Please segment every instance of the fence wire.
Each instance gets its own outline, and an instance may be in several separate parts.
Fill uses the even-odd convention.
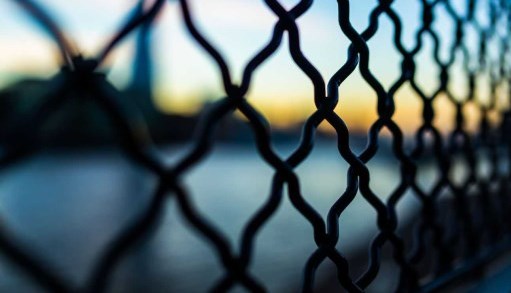
[[[402,22],[391,0],[380,0],[371,12],[368,26],[360,32],[351,25],[350,0],[337,0],[339,31],[350,40],[346,61],[327,82],[301,50],[300,31],[296,23],[313,5],[313,0],[302,0],[289,10],[276,0],[263,0],[264,4],[277,18],[270,41],[250,61],[244,70],[241,83],[235,83],[224,57],[197,27],[188,0],[178,0],[184,24],[195,41],[215,63],[222,79],[225,96],[205,110],[196,132],[193,148],[175,164],[169,165],[155,149],[146,130],[140,127],[144,120],[140,114],[123,106],[120,94],[99,71],[105,59],[117,45],[137,28],[150,26],[167,2],[163,0],[151,1],[132,16],[97,56],[83,58],[76,46],[50,16],[42,5],[30,0],[16,0],[18,4],[43,26],[59,47],[64,66],[51,82],[51,90],[34,110],[11,125],[0,160],[0,167],[4,170],[37,151],[40,145],[38,134],[42,127],[71,98],[85,96],[106,113],[123,150],[130,159],[158,176],[159,182],[146,211],[118,235],[101,255],[84,285],[77,288],[27,251],[21,249],[6,231],[0,232],[0,251],[12,262],[20,266],[32,280],[52,292],[101,292],[106,290],[115,268],[136,244],[147,236],[164,212],[164,203],[169,200],[177,202],[182,216],[209,244],[216,253],[224,273],[212,288],[203,288],[215,292],[225,292],[239,285],[251,292],[266,292],[265,284],[251,273],[256,237],[281,204],[286,189],[292,205],[311,224],[317,249],[311,253],[303,272],[303,292],[313,292],[317,268],[328,259],[336,265],[338,283],[348,292],[363,292],[380,273],[381,252],[384,245],[390,245],[400,273],[398,292],[434,291],[460,277],[473,276],[470,272],[510,246],[510,178],[511,140],[507,137],[511,129],[511,111],[497,100],[500,94],[511,102],[511,52],[511,3],[505,0],[489,0],[478,3],[489,7],[488,25],[481,24],[476,17],[477,0],[466,0],[466,11],[460,12],[454,8],[451,0],[418,0],[422,11],[421,24],[415,35],[415,45],[407,50],[402,41]],[[259,156],[275,170],[266,201],[250,219],[243,232],[238,250],[232,247],[226,237],[195,208],[183,180],[191,168],[201,163],[215,143],[215,132],[221,119],[239,110],[248,122],[254,135]],[[276,53],[278,47],[289,47],[293,61],[314,85],[313,97],[316,109],[304,124],[300,143],[289,157],[281,157],[274,150],[268,124],[264,116],[245,98],[256,70]],[[326,215],[320,215],[304,198],[295,169],[306,160],[313,149],[318,125],[326,122],[335,129],[339,156],[349,164],[346,187]],[[376,212],[378,231],[369,247],[369,261],[365,272],[358,276],[351,275],[349,261],[339,250],[339,219],[356,196],[362,196]],[[367,147],[360,153],[355,153],[350,146],[350,132],[342,117],[335,112],[340,98],[339,87],[355,70],[359,70],[368,87],[377,94],[377,119],[369,129]],[[393,29],[393,45],[402,58],[402,69],[399,77],[387,91],[370,69],[368,42],[376,35],[382,18],[389,18]],[[399,161],[401,181],[385,202],[370,186],[371,171],[367,165],[377,155],[381,132],[385,129],[391,133],[393,155]],[[413,151],[405,152],[403,132],[393,118],[396,108],[395,95],[404,85],[409,85],[422,102],[422,124],[415,134]],[[395,208],[405,194],[416,197],[422,205],[411,246],[396,232],[399,220]],[[433,67],[439,70],[438,87],[427,95],[415,76],[417,59],[426,37],[433,41]],[[434,123],[437,116],[434,105],[440,96],[446,96],[455,110],[454,129],[446,137]],[[444,9],[457,28],[447,58],[441,56],[441,47],[446,41],[433,26],[439,9]],[[463,73],[468,81],[465,97],[452,92],[452,68],[458,57],[463,59]],[[425,189],[418,183],[418,162],[425,158],[434,162],[437,179]],[[480,114],[480,124],[476,133],[468,132],[465,109],[475,106]],[[455,214],[443,221],[439,204],[447,193],[453,198]],[[465,163],[467,175],[461,180],[455,180],[454,165],[460,160]],[[478,95],[482,76],[488,76],[490,92],[488,98]],[[425,271],[420,265],[426,256],[436,264]],[[471,50],[474,40],[467,37],[469,30],[477,33],[477,50]],[[483,176],[478,171],[485,159],[489,166],[489,173]],[[490,42],[498,43],[497,54],[488,48]],[[286,33],[288,43],[283,42]]]

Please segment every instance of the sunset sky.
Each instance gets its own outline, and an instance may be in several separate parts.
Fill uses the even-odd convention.
[[[193,113],[205,99],[216,99],[223,96],[220,77],[217,69],[213,63],[190,37],[185,29],[176,1],[169,1],[159,18],[154,31],[155,85],[156,103],[166,112]],[[276,18],[263,1],[245,0],[191,0],[190,4],[198,27],[223,54],[232,70],[234,81],[240,81],[244,65],[269,40]],[[56,48],[45,34],[14,2],[0,1],[0,87],[4,87],[18,78],[30,75],[49,77],[59,69]],[[285,126],[311,114],[314,110],[312,84],[293,62],[288,51],[287,43],[283,43],[277,53],[257,71],[249,92],[248,99],[267,116],[274,126]],[[70,34],[85,56],[95,54],[110,38],[137,2],[133,0],[38,0],[46,5],[65,32]],[[337,18],[337,1],[316,1],[311,10],[298,20],[304,54],[320,70],[326,81],[345,61],[349,42],[339,29]],[[363,130],[374,121],[376,113],[376,96],[357,71],[341,86],[341,99],[337,110],[352,128]],[[370,62],[371,70],[387,89],[399,76],[401,59],[391,42],[393,28],[388,18],[382,17],[377,35],[368,43],[371,49]],[[108,60],[109,78],[120,89],[129,83],[133,57],[134,39],[133,35],[119,46]],[[398,94],[396,119],[404,129],[410,131],[419,127],[421,110],[419,100],[406,85]],[[397,0],[394,6],[404,24],[403,41],[408,49],[415,45],[414,34],[420,23],[421,15],[419,0]],[[424,40],[424,48],[416,59],[418,63],[417,82],[430,94],[438,83],[438,68],[432,64],[432,40],[427,36]],[[454,25],[443,9],[437,9],[437,19],[433,25],[443,40],[442,55],[445,59],[454,32]],[[377,4],[376,0],[352,1],[351,21],[359,32],[367,26],[369,13]],[[454,69],[452,90],[459,95],[465,94],[466,82],[460,73],[461,55]],[[443,121],[448,121],[453,110],[442,97],[438,102],[439,122],[448,127]],[[486,21],[483,16],[486,11],[482,5],[479,10],[482,24]],[[463,1],[453,1],[457,9],[463,10]],[[288,8],[296,1],[285,0],[280,2]],[[481,96],[488,93],[487,87],[482,86]],[[474,38],[468,31],[468,38]]]

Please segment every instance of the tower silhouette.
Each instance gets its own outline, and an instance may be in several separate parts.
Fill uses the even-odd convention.
[[[153,99],[153,79],[152,34],[153,18],[141,25],[136,37],[134,60],[132,68],[132,79],[127,91],[132,95],[138,107],[148,119],[154,118],[154,116],[159,114],[159,113],[155,106]],[[144,5],[145,1],[141,0],[135,9],[135,13],[141,15],[144,11]]]

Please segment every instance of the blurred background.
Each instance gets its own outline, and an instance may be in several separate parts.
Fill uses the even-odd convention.
[[[83,283],[101,251],[124,226],[147,206],[156,186],[156,176],[130,162],[115,143],[114,132],[106,116],[89,100],[77,100],[64,105],[40,131],[43,151],[2,172],[0,179],[0,208],[3,225],[18,239],[20,245],[40,256],[53,270],[79,284]],[[224,97],[221,77],[213,61],[187,33],[177,1],[168,1],[149,29],[138,29],[113,50],[100,70],[120,93],[124,103],[134,105],[143,115],[158,149],[170,164],[177,161],[190,150],[199,115],[214,102]],[[261,159],[256,150],[254,136],[242,115],[237,112],[222,121],[216,134],[217,139],[211,154],[183,178],[199,211],[224,232],[236,248],[246,221],[268,197],[274,170]],[[184,222],[174,201],[168,199],[164,219],[153,235],[125,259],[117,269],[110,289],[116,292],[134,292],[150,287],[151,292],[201,292],[210,287],[224,274],[214,250]],[[5,132],[14,121],[35,109],[61,68],[57,46],[15,1],[0,1],[0,136],[8,142]],[[280,155],[287,158],[298,146],[304,121],[315,111],[312,83],[293,61],[285,38],[276,53],[256,71],[246,98],[270,122],[274,147]],[[194,0],[189,3],[197,26],[227,60],[235,81],[240,83],[245,65],[269,40],[277,18],[262,1],[236,0]],[[257,238],[252,273],[267,285],[270,292],[294,292],[301,286],[302,268],[315,247],[310,224],[285,200]],[[96,56],[134,10],[143,9],[137,0],[38,0],[85,57]],[[311,156],[296,169],[304,196],[323,216],[345,189],[348,165],[339,154],[334,129],[323,122]],[[336,1],[317,1],[298,21],[303,52],[327,80],[346,62],[349,41],[339,28]],[[369,127],[377,120],[376,95],[357,69],[340,87],[340,99],[336,111],[349,127],[352,147],[358,154],[365,147]],[[366,252],[372,237],[376,234],[376,213],[359,194],[341,217],[339,250],[362,268],[367,264]],[[393,44],[395,26],[383,15],[377,34],[369,42],[371,71],[387,90],[400,78],[402,57]],[[390,150],[390,136],[386,129],[381,134],[382,147],[368,164],[371,174],[371,188],[385,200],[400,181],[399,163]],[[422,101],[407,82],[395,95],[396,111],[394,119],[406,136],[405,145],[409,152],[415,145],[414,134],[422,124]],[[434,40],[425,34],[421,50],[415,58],[417,65],[415,81],[429,97],[440,87],[440,69],[434,58]],[[396,0],[393,6],[403,24],[402,41],[408,50],[416,46],[416,34],[422,24],[421,1]],[[437,6],[433,28],[440,39],[439,58],[447,62],[457,25],[442,6]],[[37,292],[41,291],[15,266],[3,261],[0,265],[0,291]],[[460,52],[451,67],[449,89],[457,100],[466,100],[470,82],[464,67],[464,57]],[[445,136],[454,129],[455,108],[444,93],[435,99],[435,125]],[[377,0],[351,1],[351,23],[360,32],[368,26],[370,13],[378,4]],[[417,197],[409,191],[397,206],[400,224],[406,230],[418,209]],[[395,271],[383,268],[377,283],[369,288],[368,292],[389,292],[397,280]],[[427,188],[439,177],[433,162],[425,161],[419,167],[419,183]],[[478,74],[476,98],[484,104],[490,100],[490,71]],[[480,40],[477,28],[467,26],[465,44],[473,56],[477,56]],[[469,105],[465,109],[468,129],[475,132],[480,124],[478,107]],[[489,25],[487,1],[479,1],[476,17],[483,28]],[[325,263],[318,274],[318,284],[328,284],[332,278],[332,266]],[[507,86],[503,83],[498,89],[497,103],[507,108]],[[496,40],[489,43],[489,62],[499,62]],[[466,11],[465,1],[450,1],[461,15]],[[291,8],[297,1],[281,0],[285,8]],[[505,30],[507,24],[499,23],[498,30]],[[494,115],[492,122],[498,123],[499,116]]]

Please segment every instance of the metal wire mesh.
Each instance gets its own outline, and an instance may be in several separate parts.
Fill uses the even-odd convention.
[[[184,218],[213,248],[225,273],[213,288],[203,288],[216,292],[224,292],[239,284],[251,292],[266,292],[265,285],[251,273],[255,238],[282,202],[285,188],[293,206],[312,225],[317,249],[312,252],[304,269],[303,292],[312,292],[317,269],[327,258],[336,265],[338,282],[349,292],[363,292],[378,276],[381,263],[380,253],[384,245],[390,244],[394,251],[393,258],[400,269],[399,292],[431,291],[467,274],[495,254],[508,248],[510,230],[509,203],[511,145],[507,135],[510,129],[511,115],[508,109],[497,102],[499,88],[509,89],[510,77],[511,4],[504,0],[484,0],[490,11],[488,27],[481,25],[476,18],[476,0],[466,0],[467,10],[461,13],[454,9],[450,0],[419,1],[422,11],[421,25],[415,36],[415,45],[407,50],[402,42],[402,23],[390,0],[380,0],[371,12],[369,25],[362,31],[356,31],[350,21],[350,0],[337,0],[339,29],[351,42],[346,63],[327,81],[301,51],[300,32],[296,22],[313,6],[313,0],[303,0],[287,11],[277,0],[264,0],[265,4],[278,18],[270,41],[246,65],[240,85],[235,83],[224,57],[197,28],[187,0],[178,0],[183,20],[191,36],[215,63],[221,75],[225,96],[206,109],[197,131],[193,149],[174,164],[168,165],[154,149],[146,130],[140,128],[141,116],[123,107],[119,93],[98,70],[112,50],[128,35],[141,26],[148,27],[165,4],[165,0],[154,0],[147,9],[136,12],[96,57],[85,60],[71,41],[37,3],[29,0],[18,0],[17,3],[45,27],[58,45],[65,65],[59,74],[52,79],[51,91],[33,112],[13,123],[0,160],[1,169],[5,169],[32,154],[39,149],[38,131],[70,97],[69,93],[87,94],[108,116],[123,150],[130,159],[158,176],[159,183],[148,209],[121,233],[114,236],[111,245],[103,252],[86,283],[78,289],[93,292],[105,291],[114,269],[136,243],[147,235],[164,211],[164,201],[176,200]],[[214,133],[221,119],[231,114],[238,109],[249,122],[261,158],[275,170],[266,201],[251,218],[243,231],[237,254],[224,235],[195,208],[182,181],[192,167],[201,163],[215,143]],[[245,98],[255,71],[273,55],[279,47],[287,45],[295,63],[314,85],[313,99],[317,109],[305,122],[300,143],[289,157],[281,157],[274,151],[267,121]],[[313,149],[318,125],[326,122],[335,129],[339,156],[349,164],[346,188],[324,218],[304,199],[295,169],[306,160]],[[339,218],[359,193],[376,212],[378,232],[370,246],[369,262],[364,274],[355,277],[350,274],[350,263],[336,248],[339,241]],[[350,132],[342,118],[334,111],[340,99],[339,87],[357,68],[368,86],[376,93],[378,118],[370,127],[368,144],[359,155],[350,146]],[[378,22],[384,16],[390,20],[394,33],[393,44],[402,57],[402,69],[399,77],[387,91],[369,69],[370,50],[367,43],[378,31]],[[65,292],[78,290],[72,285],[15,243],[6,233],[0,233],[0,250],[10,261],[19,265],[34,281],[50,291]],[[391,133],[393,155],[399,161],[401,180],[386,202],[382,201],[376,191],[370,188],[371,171],[367,165],[377,155],[381,132],[386,129]],[[395,93],[408,83],[422,102],[422,125],[415,135],[415,146],[410,153],[404,150],[404,134],[393,118],[396,107]],[[399,221],[395,207],[409,190],[421,203],[420,223],[415,231],[412,246],[408,246],[396,232]],[[427,95],[416,80],[416,60],[426,37],[432,38],[434,65],[440,71],[438,88]],[[441,57],[440,48],[445,41],[433,27],[436,11],[444,8],[457,28],[447,59]],[[456,111],[454,130],[445,137],[434,122],[437,114],[433,105],[440,95],[446,95]],[[451,70],[457,58],[463,58],[463,72],[469,81],[466,96],[457,96],[452,90]],[[418,161],[425,158],[435,162],[436,181],[426,190],[418,184]],[[477,108],[481,116],[479,130],[474,134],[467,131],[465,109],[471,105]],[[447,193],[453,198],[455,215],[446,221],[441,221],[439,203]],[[478,76],[489,76],[491,94],[486,100],[478,95]],[[460,160],[467,165],[468,175],[461,181],[453,179],[453,165]],[[476,32],[479,44],[477,52],[472,51],[466,35],[468,28]],[[482,176],[477,170],[482,163],[480,153],[489,159],[489,175]],[[435,260],[436,265],[425,273],[418,266],[426,256]],[[487,45],[490,41],[499,43],[497,54],[490,52]],[[498,116],[497,123],[491,123],[490,115]],[[288,34],[288,44],[283,43],[284,34]],[[506,99],[511,99],[511,93],[505,92]]]

